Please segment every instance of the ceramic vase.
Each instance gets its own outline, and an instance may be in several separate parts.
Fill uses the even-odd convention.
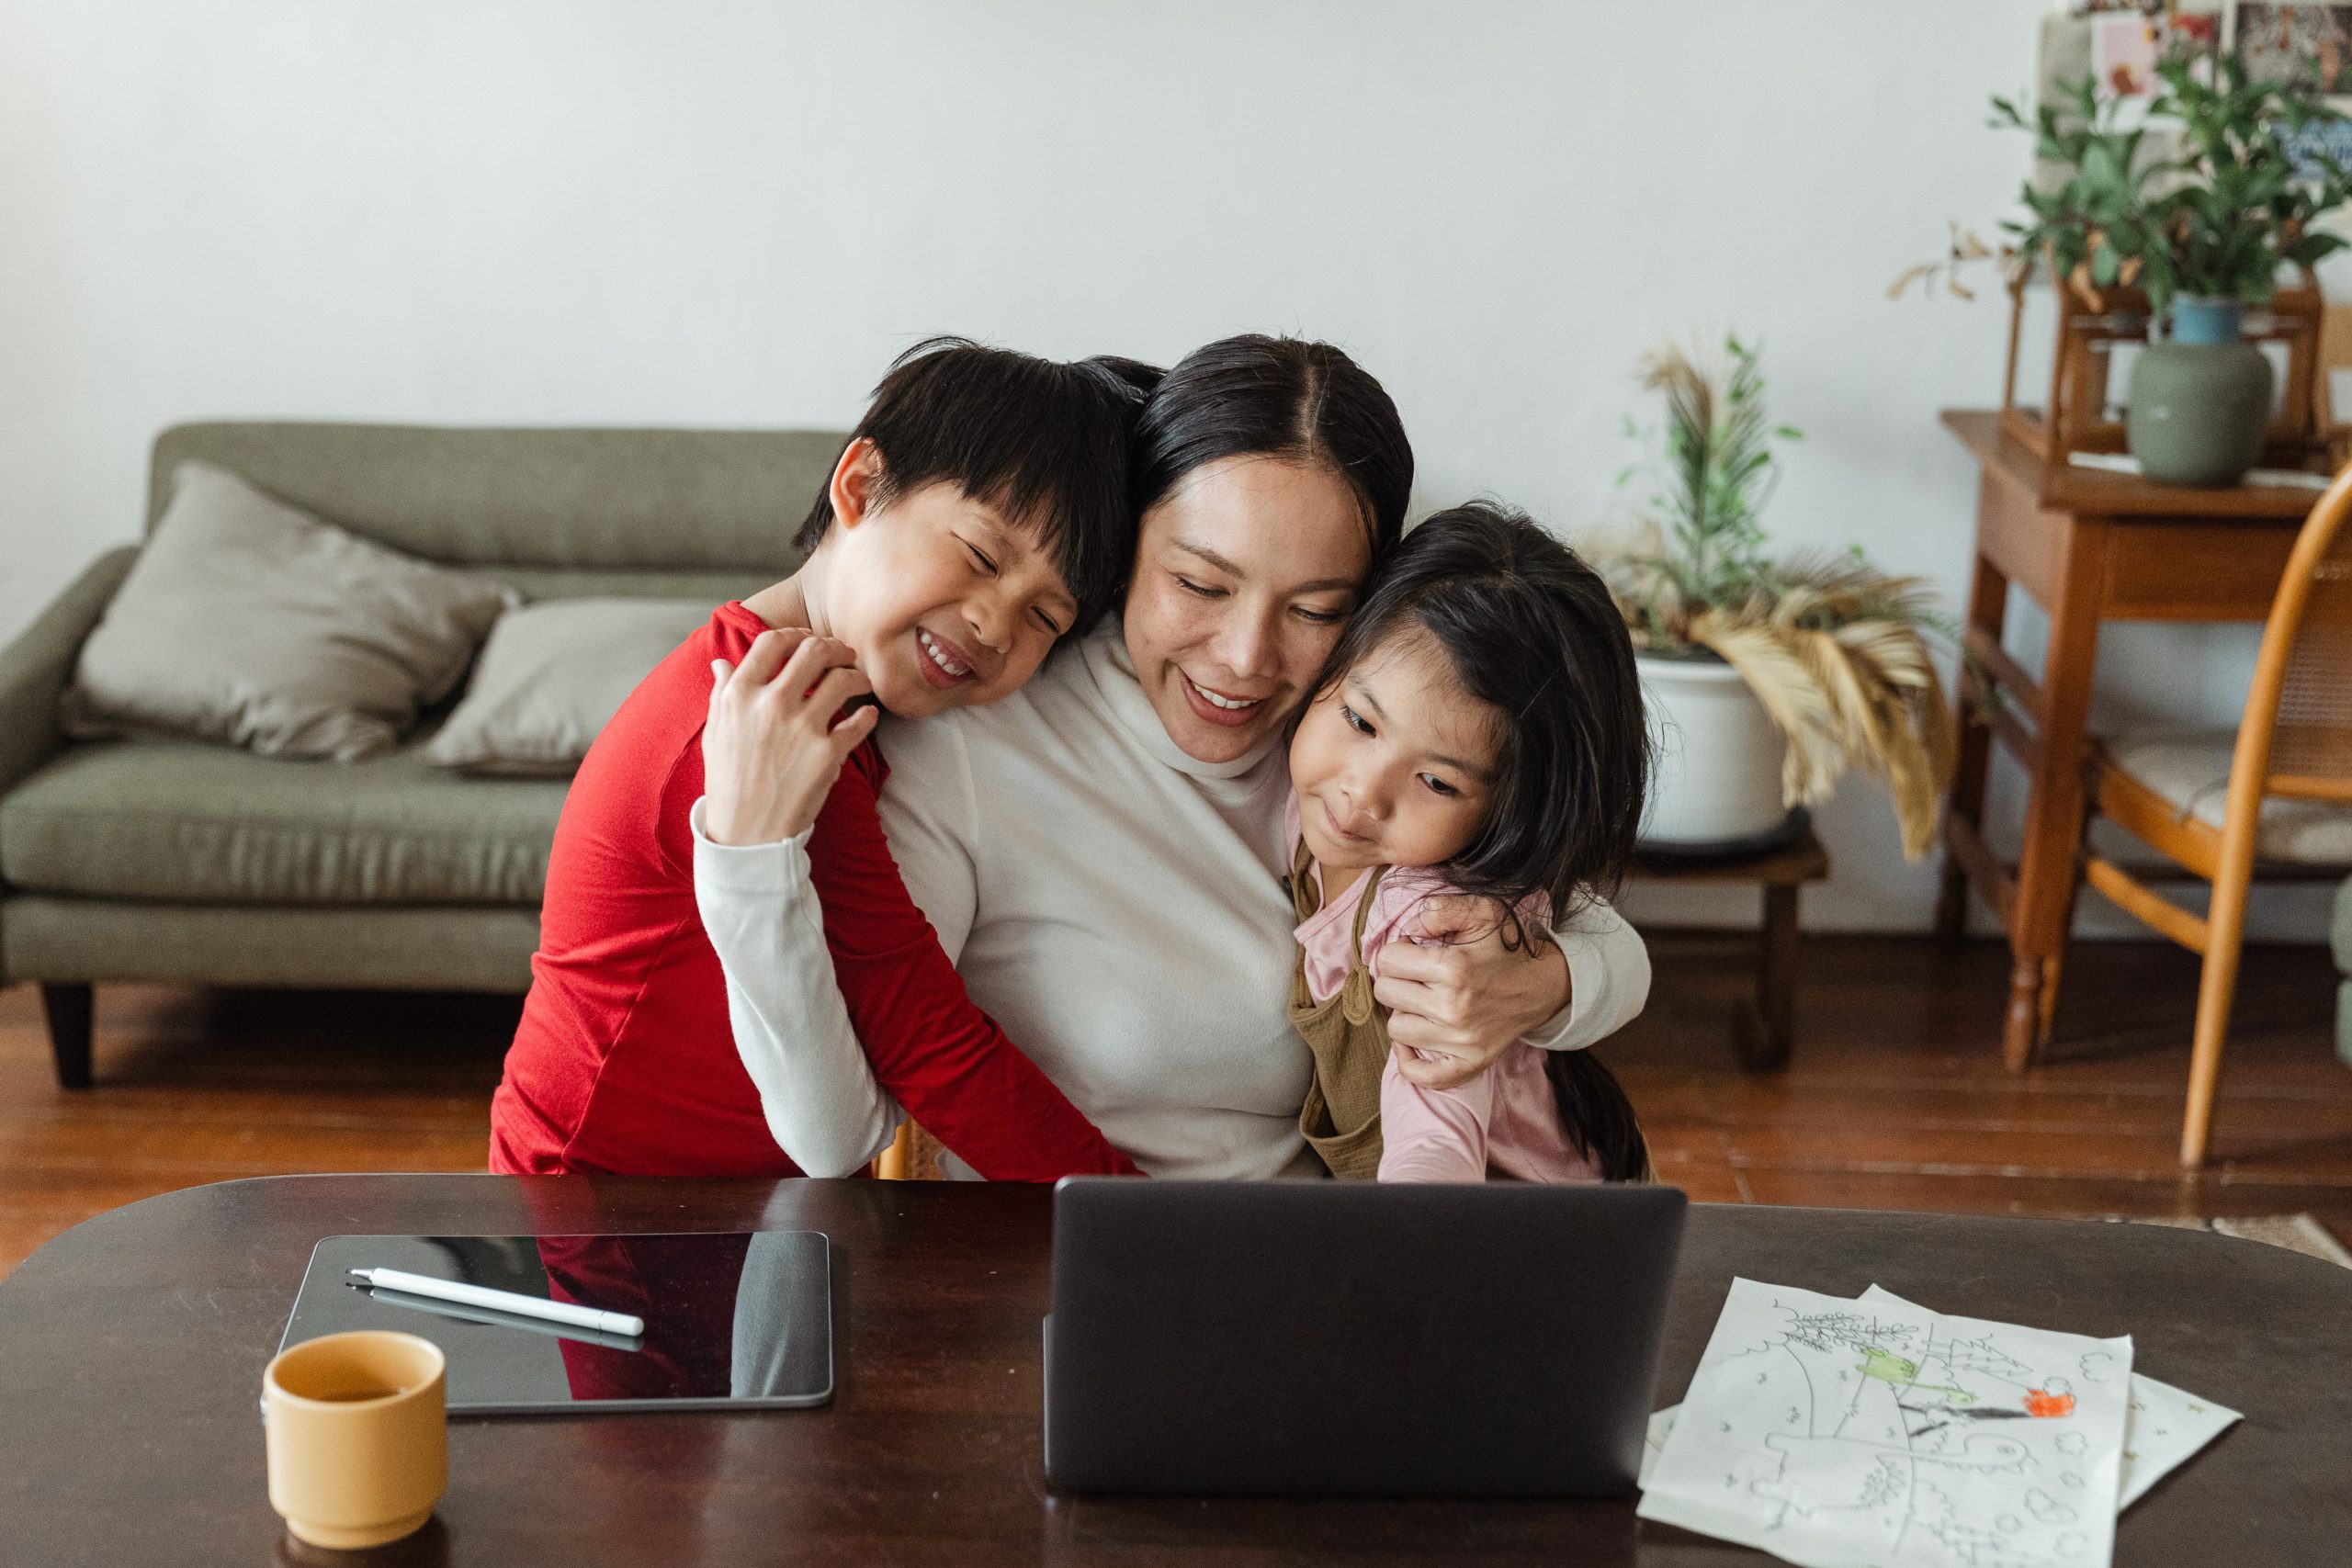
[[[2180,299],[2173,304],[2167,339],[2143,348],[2132,371],[2126,431],[2129,448],[2147,478],[2162,482],[2203,487],[2233,486],[2259,458],[2271,412],[2273,372],[2267,355],[2241,337],[2243,306],[2236,300]]]
[[[1790,817],[1781,794],[1786,739],[1738,671],[1714,657],[1671,658],[1645,654],[1636,660],[1657,761],[1651,798],[1640,836],[1644,847],[1687,852],[1743,847],[1775,833]]]

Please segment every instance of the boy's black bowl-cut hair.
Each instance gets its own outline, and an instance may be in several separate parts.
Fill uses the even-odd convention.
[[[1135,528],[1128,503],[1128,446],[1136,415],[1161,372],[1139,362],[1109,355],[1064,364],[951,336],[918,343],[895,360],[849,440],[871,439],[884,467],[878,503],[941,481],[999,508],[1008,520],[1033,530],[1079,605],[1072,633],[1088,630],[1124,591],[1133,555]],[[834,519],[828,489],[820,491],[794,540],[804,550],[814,548]]]

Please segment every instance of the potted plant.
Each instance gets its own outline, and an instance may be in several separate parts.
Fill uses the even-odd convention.
[[[2100,100],[2091,76],[2072,85],[2028,118],[2012,99],[1994,97],[1995,123],[2034,135],[2038,158],[2058,171],[2043,189],[2030,181],[2020,194],[2028,216],[2004,225],[2013,239],[1998,252],[1961,235],[1944,261],[1911,269],[1894,287],[1946,276],[1976,258],[1998,255],[2017,285],[2041,268],[2098,310],[2104,289],[2136,288],[2147,297],[2153,339],[2135,364],[2128,400],[2127,445],[2148,478],[2188,485],[2233,485],[2259,457],[2273,403],[2270,361],[2241,335],[2244,308],[2270,300],[2282,265],[2307,269],[2346,243],[2315,225],[2347,199],[2347,174],[2312,134],[2344,120],[2310,85],[2252,79],[2235,56],[2212,57],[2191,45],[2176,48],[2157,63],[2158,89],[2129,126],[2120,100]]]
[[[1652,467],[1657,482],[1641,543],[1600,561],[1631,632],[1661,758],[1657,790],[1642,837],[1645,847],[1693,852],[1768,842],[1798,807],[1825,801],[1848,766],[1858,766],[1888,784],[1907,858],[1917,859],[1932,843],[1939,794],[1954,761],[1954,727],[1925,635],[1938,621],[1921,581],[1883,574],[1854,551],[1768,558],[1760,514],[1779,472],[1775,444],[1798,433],[1769,423],[1757,349],[1733,337],[1709,363],[1672,347],[1644,361],[1643,386],[1662,395],[1666,413]]]

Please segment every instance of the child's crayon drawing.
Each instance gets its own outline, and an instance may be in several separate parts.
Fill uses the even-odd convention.
[[[2120,1468],[2119,1512],[2131,1506],[2167,1475],[2242,1417],[2238,1412],[2136,1371],[2128,1372],[2128,1405],[2124,1447]],[[1651,1420],[1642,1460],[1641,1483],[1646,1489],[1651,1471],[1681,1407],[1677,1404],[1657,1412]],[[2085,1353],[2076,1365],[2083,1381],[2097,1387],[2112,1382],[2117,1374],[2114,1357],[2102,1349]],[[2090,1439],[2079,1429],[2061,1432],[2052,1446],[2068,1461],[2087,1457]],[[1994,1522],[1996,1536],[2014,1535],[2022,1526],[2022,1516],[2002,1516]],[[1860,1301],[1911,1304],[1874,1286]],[[1998,1410],[1987,1416],[2021,1416],[2022,1411]]]
[[[1893,1298],[1840,1301],[1806,1292],[1736,1280],[1681,1414],[1658,1451],[1641,1506],[1641,1514],[1760,1547],[1792,1562],[1831,1568],[1892,1563],[1964,1568],[2093,1568],[2109,1561],[2120,1487],[2132,1344],[1941,1315]]]

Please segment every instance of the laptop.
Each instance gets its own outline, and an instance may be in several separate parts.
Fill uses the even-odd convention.
[[[1682,1191],[1661,1186],[1398,1185],[1325,1181],[1238,1183],[1068,1177],[1056,1188],[1050,1314],[1045,1322],[1045,1445],[1047,1484],[1054,1492],[1370,1495],[1606,1496],[1628,1494],[1635,1482],[1686,1206]]]

